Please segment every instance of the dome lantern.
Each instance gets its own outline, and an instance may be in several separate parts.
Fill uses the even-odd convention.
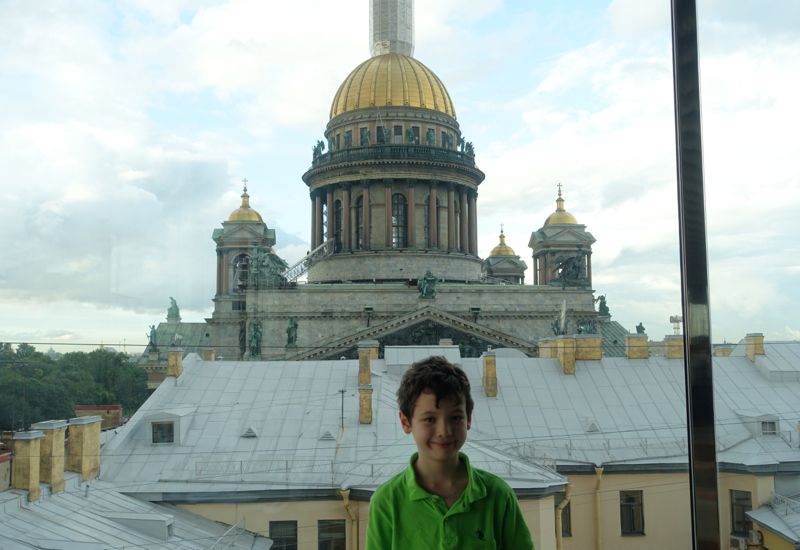
[[[501,224],[501,232],[499,236],[500,241],[498,245],[491,250],[490,256],[516,256],[515,252],[511,247],[507,245],[505,241],[505,237],[503,228],[503,224]]]
[[[557,210],[546,219],[544,226],[558,224],[568,224],[577,225],[578,223],[575,217],[564,209],[564,201],[561,190],[562,185],[559,182],[558,187]]]
[[[247,179],[243,179],[244,186],[243,193],[241,196],[242,202],[240,207],[229,215],[228,221],[246,221],[263,222],[262,218],[258,212],[250,207],[249,200],[249,196],[247,193]]]

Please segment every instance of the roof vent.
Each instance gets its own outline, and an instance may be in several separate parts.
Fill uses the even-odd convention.
[[[331,433],[330,431],[326,431],[320,436],[319,440],[322,441],[331,441],[335,440],[335,438]]]
[[[600,431],[597,423],[594,418],[585,418],[583,421],[583,426],[585,431],[589,433],[594,433]]]
[[[248,438],[254,438],[258,436],[258,435],[255,429],[251,426],[243,433],[241,437]]]

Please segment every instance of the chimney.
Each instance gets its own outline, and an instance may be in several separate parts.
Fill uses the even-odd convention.
[[[453,345],[453,340],[449,338],[441,338],[443,339],[439,339],[439,345],[442,346],[446,345],[451,346]]]
[[[733,349],[733,345],[724,344],[722,345],[718,345],[714,350],[714,356],[719,357],[729,357]]]
[[[166,375],[169,376],[179,377],[183,371],[182,361],[183,355],[183,349],[177,346],[171,346],[167,352],[167,370]]]
[[[755,355],[765,355],[764,345],[764,337],[762,333],[750,333],[746,335],[746,356],[753,362],[755,362]]]
[[[373,418],[372,403],[371,366],[371,361],[373,357],[377,359],[378,341],[361,341],[358,346],[359,367],[358,380],[359,404],[359,422],[362,424],[371,424]]]
[[[541,338],[538,343],[539,347],[539,358],[554,358],[555,356],[553,352],[554,351],[552,346],[555,342],[555,339],[553,337]]]
[[[40,472],[40,441],[44,434],[40,431],[31,431],[27,432],[19,432],[14,435],[15,458],[12,464],[12,484],[14,488],[28,491],[28,501],[34,501],[40,498],[39,478]]]
[[[482,354],[483,366],[483,370],[482,383],[484,391],[487,397],[496,397],[498,392],[497,385],[496,362],[496,351],[489,351]]]
[[[209,362],[213,362],[216,360],[215,353],[215,349],[213,348],[204,348],[203,351],[203,361]]]
[[[40,441],[40,454],[39,481],[49,484],[51,488],[51,495],[63,490],[65,486],[64,477],[65,433],[67,425],[67,420],[51,420],[32,424],[32,429],[42,432],[43,436]]]
[[[682,335],[666,335],[664,339],[664,346],[667,359],[682,359],[684,356],[684,344]]]
[[[557,350],[557,358],[564,374],[570,375],[575,373],[576,347],[576,340],[574,335],[561,335],[556,338]]]
[[[625,346],[626,356],[630,359],[649,359],[648,338],[647,334],[636,334],[629,334],[625,335]]]
[[[102,416],[87,416],[68,420],[70,433],[68,449],[67,470],[81,473],[83,481],[87,481],[98,476],[100,471],[100,439]]]
[[[602,336],[595,334],[582,334],[580,335],[575,335],[575,360],[602,360]]]

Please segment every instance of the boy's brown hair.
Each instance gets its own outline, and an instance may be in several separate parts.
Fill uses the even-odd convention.
[[[473,410],[474,404],[470,391],[470,383],[463,370],[440,356],[432,356],[412,364],[410,369],[403,375],[397,394],[398,405],[403,415],[411,421],[416,401],[420,394],[427,392],[435,395],[437,409],[442,399],[453,399],[460,403],[465,403],[467,416],[470,417]]]

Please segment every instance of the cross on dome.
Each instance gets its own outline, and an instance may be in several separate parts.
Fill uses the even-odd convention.
[[[247,190],[247,185],[248,181],[245,177],[242,181],[243,181],[244,187],[244,191],[246,194]]]

